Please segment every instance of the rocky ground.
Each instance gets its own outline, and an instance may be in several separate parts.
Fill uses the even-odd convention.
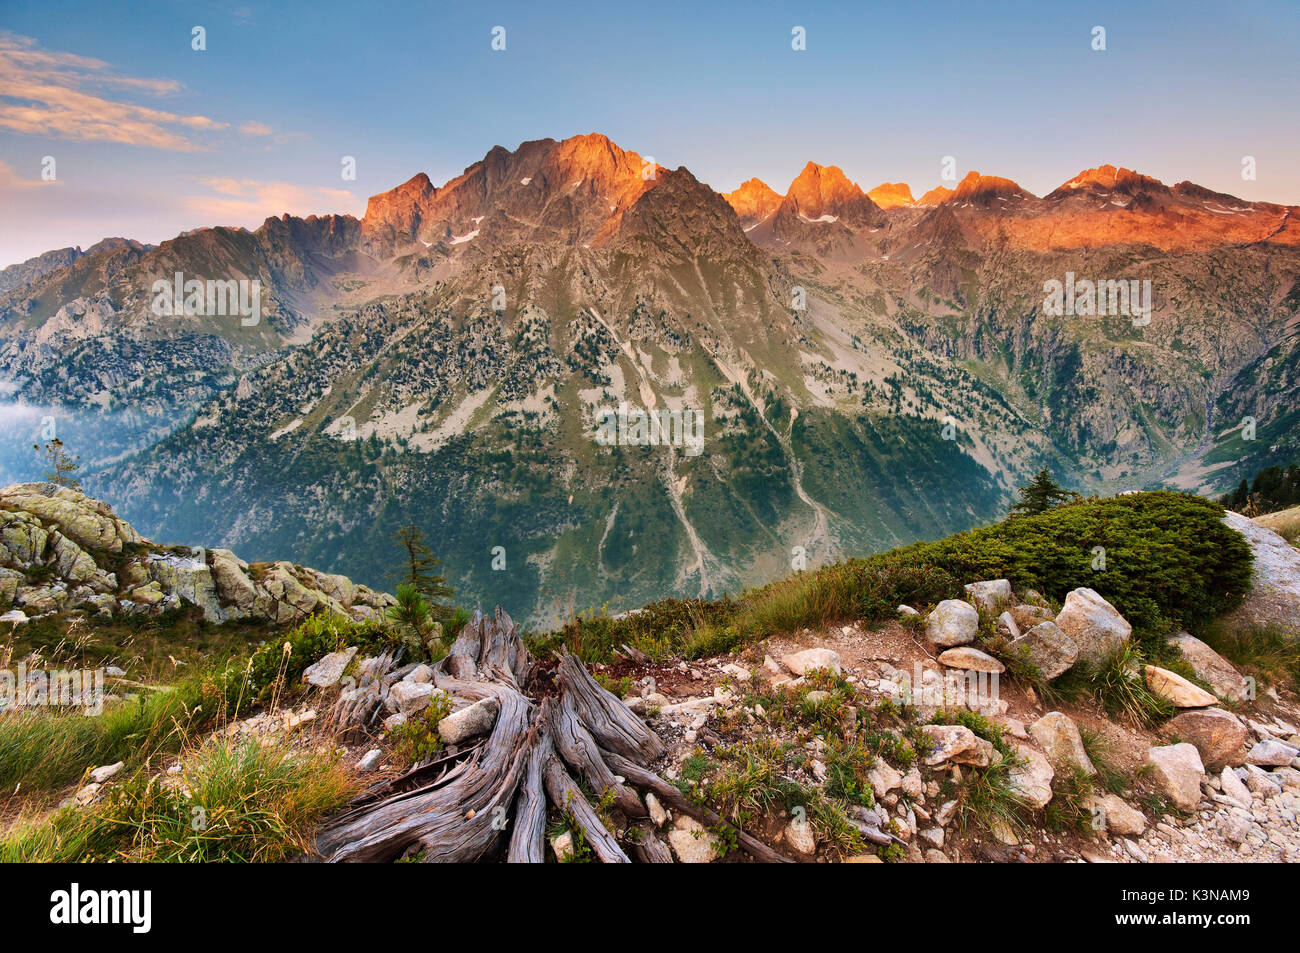
[[[1091,700],[1049,703],[1003,676],[972,694],[967,664],[987,665],[977,648],[955,655],[931,639],[952,637],[941,605],[924,624],[898,622],[871,630],[851,625],[769,640],[738,655],[691,661],[628,660],[596,670],[607,682],[633,686],[623,700],[655,730],[668,749],[655,768],[708,801],[710,781],[692,773],[692,763],[760,742],[798,749],[786,763],[791,779],[812,793],[828,789],[829,749],[862,733],[857,711],[871,711],[873,724],[891,738],[928,737],[914,761],[877,754],[868,772],[875,805],[853,808],[855,822],[884,833],[899,846],[891,855],[877,846],[852,852],[822,839],[811,823],[776,812],[750,820],[746,828],[792,859],[823,862],[879,862],[883,857],[910,862],[1300,862],[1300,706],[1291,691],[1268,690],[1248,699],[1250,683],[1207,646],[1184,633],[1176,637],[1199,682],[1214,686],[1219,695],[1152,665],[1141,676],[1180,712],[1157,729],[1111,719]],[[265,712],[227,727],[231,734],[335,747],[362,774],[379,781],[407,770],[391,746],[402,724],[423,718],[442,694],[437,667],[413,664],[371,679],[374,661],[349,650],[325,656],[305,674],[311,692],[292,709]],[[1017,761],[1009,776],[1023,812],[1019,825],[989,824],[965,808],[970,782],[1000,758],[993,744],[961,723],[941,723],[955,709],[980,712],[999,728]],[[645,801],[660,834],[680,862],[714,862],[727,853],[715,832],[649,796]],[[497,712],[491,703],[464,704],[448,697],[450,711],[435,723],[446,755],[490,732]],[[335,709],[362,692],[380,692],[382,725],[372,737],[346,738],[331,733],[317,711]],[[1097,785],[1082,793],[1067,782],[1078,771],[1122,776],[1122,794]],[[821,710],[841,719],[830,731],[809,731],[797,713]],[[1077,816],[1065,824],[1049,822],[1049,805],[1064,798]],[[1102,739],[1107,763],[1093,766],[1083,735]],[[1020,602],[1007,612],[1028,619],[1051,610]],[[75,803],[90,804],[103,792],[94,780],[75,796]],[[557,858],[573,853],[571,833],[552,838]]]
[[[927,612],[900,605],[897,620],[880,626],[843,625],[750,643],[731,656],[654,660],[627,646],[615,663],[594,666],[594,674],[654,731],[665,747],[652,769],[790,859],[821,862],[1202,862],[1300,862],[1300,702],[1288,685],[1260,686],[1197,637],[1176,632],[1161,665],[1138,663],[1123,675],[1161,701],[1162,718],[1110,715],[1095,695],[1063,694],[1055,689],[1075,667],[1108,659],[1131,640],[1132,626],[1101,595],[1088,588],[1073,589],[1059,606],[1003,579],[971,582],[962,599],[944,600]],[[379,613],[391,598],[338,578],[282,563],[249,566],[224,550],[176,552],[145,541],[106,506],[65,488],[30,483],[0,490],[0,569],[15,616],[75,607],[96,616],[157,612],[188,601],[216,619],[258,617],[284,622],[321,608],[358,621]],[[424,745],[414,757],[456,758],[492,731],[499,712],[494,698],[463,699],[441,663],[402,665],[349,648],[322,656],[303,673],[304,691],[219,730],[229,734],[337,751],[356,774],[382,782],[410,770],[412,738]],[[723,827],[708,827],[646,793],[651,835],[681,863],[739,858]],[[1246,605],[1253,612],[1291,614],[1291,556],[1271,536],[1251,532],[1261,584]],[[122,764],[95,767],[64,803],[88,808],[111,790]],[[569,829],[551,837],[555,858],[577,857],[583,848]],[[164,763],[155,768],[165,780],[178,768]],[[361,725],[345,717],[357,709],[368,713]]]
[[[1300,710],[1292,693],[1270,693],[1232,713],[1214,704],[1182,710],[1210,724],[1203,728],[1179,714],[1160,731],[1113,722],[1093,705],[1062,705],[1053,710],[1031,693],[1009,686],[992,705],[974,706],[990,712],[1026,765],[1013,774],[1035,821],[1027,831],[960,829],[955,805],[940,788],[977,768],[984,757],[970,755],[979,740],[959,725],[941,728],[953,738],[913,766],[892,765],[882,759],[871,774],[876,797],[893,818],[910,862],[942,862],[988,860],[1120,862],[1292,862],[1300,860]],[[869,707],[907,697],[918,666],[924,684],[939,686],[950,670],[931,656],[928,644],[900,625],[869,632],[850,625],[834,631],[804,632],[797,641],[771,640],[759,661],[738,664],[730,658],[627,669],[646,693],[627,698],[671,745],[665,774],[679,776],[686,761],[701,750],[723,742],[718,730],[737,709],[746,720],[765,722],[763,714],[745,705],[735,688],[752,680],[797,690],[809,661],[837,670],[856,688],[858,704]],[[1097,796],[1092,833],[1053,830],[1044,823],[1042,810],[1051,802],[1055,777],[1088,760],[1079,737],[1079,725],[1100,733],[1110,743],[1115,769],[1140,778],[1131,792]],[[810,740],[808,782],[816,784],[824,768],[817,760],[819,744]],[[1232,667],[1205,647],[1197,662],[1213,661],[1220,673]],[[804,856],[825,860],[876,860],[875,856],[833,857],[814,851]],[[1149,807],[1153,793],[1172,809],[1156,812]],[[934,716],[933,708],[923,705],[915,712],[918,722]],[[767,721],[762,730],[769,735],[787,733]],[[939,725],[921,728],[937,734]]]

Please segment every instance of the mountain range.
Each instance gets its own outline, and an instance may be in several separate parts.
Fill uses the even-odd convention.
[[[1299,458],[1300,232],[1293,207],[1250,201],[1109,166],[1085,170],[1041,198],[1008,179],[975,173],[916,197],[904,182],[864,190],[837,167],[809,162],[783,193],[754,178],[725,195],[594,134],[495,149],[440,187],[423,174],[370,199],[364,216],[270,217],[259,229],[200,228],[154,247],[114,238],[86,250],[63,249],[0,272],[1,484],[37,478],[40,465],[30,449],[52,419],[59,436],[84,458],[84,485],[153,539],[227,546],[255,560],[290,559],[382,587],[397,526],[423,526],[461,595],[500,605],[537,627],[586,608],[627,609],[666,595],[715,595],[833,560],[949,533],[1001,516],[1018,481],[1045,464],[1066,484],[1089,494],[1159,486],[1218,493],[1266,465]],[[201,280],[260,282],[260,315],[157,313],[154,284],[177,274]],[[641,411],[700,415],[703,453],[664,441],[596,440],[604,413]],[[1095,307],[1055,315],[1044,303],[1050,283],[1068,284],[1151,282],[1150,315],[1117,313],[1102,291]]]

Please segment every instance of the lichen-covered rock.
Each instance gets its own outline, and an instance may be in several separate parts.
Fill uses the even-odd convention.
[[[1169,640],[1170,644],[1178,648],[1197,676],[1209,684],[1218,695],[1231,701],[1246,702],[1251,694],[1247,680],[1237,671],[1235,667],[1204,642],[1185,632],[1180,632]]]
[[[970,599],[978,606],[988,611],[994,611],[1011,600],[1012,596],[1012,588],[1008,579],[998,579],[969,583],[964,586],[964,590]]]
[[[322,573],[282,561],[251,568],[229,550],[202,551],[179,547],[163,548],[138,535],[129,524],[115,516],[110,507],[75,490],[50,484],[18,484],[0,490],[0,599],[21,606],[31,615],[67,610],[92,610],[98,615],[149,615],[185,605],[198,606],[208,622],[254,618],[288,625],[314,612],[328,612],[358,620],[379,618],[396,600],[336,574]]]
[[[1020,657],[1034,668],[1040,678],[1050,681],[1065,673],[1076,663],[1079,653],[1077,645],[1053,621],[1045,621],[1035,625],[1018,638],[1012,640],[1007,647],[1008,654]]]
[[[1029,733],[1042,748],[1055,769],[1069,771],[1078,768],[1090,775],[1096,775],[1096,769],[1088,756],[1079,731],[1072,719],[1060,712],[1049,712],[1029,726]]]
[[[209,550],[210,568],[219,599],[223,605],[228,618],[245,618],[252,614],[257,596],[257,588],[247,574],[248,564],[226,549]]]
[[[138,542],[140,538],[129,525],[115,516],[106,504],[87,497],[79,491],[46,483],[11,485],[0,491],[0,497],[3,501],[37,517],[47,526],[52,525],[84,549],[105,551],[115,553],[121,551],[125,542]]]
[[[5,511],[0,513],[0,562],[15,569],[26,569],[42,561],[47,544],[49,533],[34,516],[26,513]]]
[[[180,599],[202,609],[206,620],[212,622],[223,622],[226,617],[221,607],[215,583],[211,571],[202,558],[174,553],[150,555],[145,562],[151,577],[166,592],[173,593]]]
[[[1055,620],[1056,626],[1077,645],[1079,660],[1092,664],[1100,663],[1129,641],[1133,628],[1115,608],[1098,593],[1088,588],[1078,588],[1068,593],[1065,602]]]
[[[0,568],[0,601],[12,603],[16,597],[19,588],[25,584],[27,576],[16,570],[5,568]]]
[[[1218,768],[1241,765],[1245,760],[1249,732],[1245,724],[1236,716],[1220,708],[1207,708],[1186,711],[1171,719],[1165,726],[1166,736],[1193,744],[1197,749],[1206,768]]]
[[[969,603],[959,600],[945,600],[940,602],[930,614],[927,620],[927,636],[934,645],[942,647],[950,647],[968,644],[974,641],[978,632],[979,619],[977,610]]]

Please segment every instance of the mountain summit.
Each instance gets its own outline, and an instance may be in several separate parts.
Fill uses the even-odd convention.
[[[866,193],[839,168],[808,162],[783,195],[754,178],[724,197],[683,168],[667,169],[594,134],[495,148],[443,185],[421,173],[370,200],[365,216],[271,217],[259,229],[202,228],[153,247],[119,241],[34,263],[0,294],[0,374],[16,426],[5,430],[0,484],[28,482],[41,472],[30,453],[44,415],[85,462],[87,490],[123,502],[123,516],[149,537],[216,543],[255,560],[286,559],[378,586],[395,528],[417,524],[435,541],[452,586],[539,625],[604,602],[628,609],[670,594],[713,595],[789,574],[792,557],[810,565],[967,528],[1002,514],[1014,487],[1045,464],[1084,493],[1160,486],[1222,492],[1247,473],[1300,453],[1300,340],[1292,332],[1300,299],[1300,240],[1292,208],[1241,199],[1103,164],[1039,199],[1006,178],[970,173],[951,192],[888,184]],[[152,285],[177,273],[206,282],[259,283],[257,320],[219,309],[155,313]],[[1150,313],[1049,314],[1044,288],[1066,280],[1150,284]],[[1239,439],[1245,418],[1254,419],[1257,440]]]

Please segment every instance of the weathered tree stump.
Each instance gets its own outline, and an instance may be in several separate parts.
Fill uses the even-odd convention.
[[[598,860],[605,863],[672,862],[670,851],[655,835],[641,793],[649,791],[674,808],[712,826],[727,824],[715,813],[691,801],[646,766],[665,751],[661,740],[639,717],[593,680],[577,657],[562,656],[552,678],[533,663],[510,616],[498,607],[490,619],[478,612],[456,640],[446,658],[434,667],[434,684],[464,702],[494,697],[500,710],[490,735],[465,749],[430,760],[363,793],[320,834],[315,848],[326,861],[392,861],[414,850],[424,851],[426,862],[466,862],[502,856],[510,863],[539,863],[545,860],[547,805],[552,805],[577,829]],[[739,846],[757,861],[790,862],[754,838],[738,831]],[[625,840],[631,858],[616,834],[622,829],[636,832]],[[589,800],[584,788],[603,800],[600,811]]]

